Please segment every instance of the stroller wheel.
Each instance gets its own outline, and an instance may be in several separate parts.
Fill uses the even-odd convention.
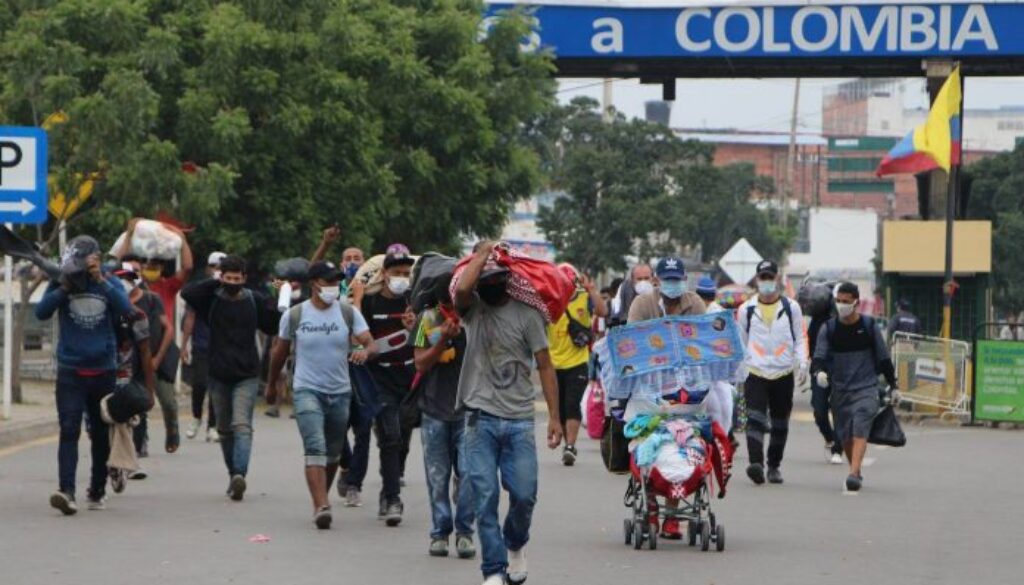
[[[656,524],[649,525],[648,534],[648,544],[649,550],[653,551],[657,549],[658,539],[658,528]]]
[[[632,544],[633,536],[633,522],[627,518],[624,522],[624,535],[625,545],[629,545]]]
[[[699,528],[698,522],[693,521],[689,521],[687,531],[688,543],[691,547],[696,545],[697,536]]]
[[[719,525],[716,527],[715,538],[716,550],[719,552],[723,552],[725,548],[725,530],[723,525]]]
[[[700,530],[701,530],[701,549],[704,553],[710,549],[711,532],[710,528],[710,524],[706,522],[702,522]]]
[[[639,523],[634,523],[633,540],[633,545],[635,550],[639,550],[643,547],[644,537],[643,525]]]
[[[709,517],[711,529],[713,531],[715,531],[717,526],[716,515],[712,512],[713,513],[709,513]]]

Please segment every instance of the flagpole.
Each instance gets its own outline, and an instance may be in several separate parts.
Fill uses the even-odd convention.
[[[963,112],[963,97],[964,79],[961,71],[960,80],[960,90],[961,94],[959,115],[960,121],[960,131],[961,153],[957,164],[951,164],[947,183],[945,239],[945,265],[943,287],[943,319],[941,337],[947,339],[951,339],[952,311],[952,302],[955,290],[955,285],[953,275],[953,240],[959,181],[960,167],[962,163],[964,138],[963,127],[964,123]]]

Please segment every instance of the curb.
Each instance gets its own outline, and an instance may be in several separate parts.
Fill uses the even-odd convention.
[[[0,433],[0,450],[43,438],[57,435],[59,431],[59,424],[56,416],[14,423],[5,426]]]

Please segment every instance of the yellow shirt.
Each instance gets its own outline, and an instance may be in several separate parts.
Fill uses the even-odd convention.
[[[578,347],[572,341],[568,332],[570,318],[564,313],[556,323],[548,326],[549,350],[555,369],[569,369],[587,363],[590,355],[589,347]],[[591,327],[592,319],[589,305],[590,301],[589,294],[584,291],[579,293],[570,301],[567,311],[580,324],[586,327]]]
[[[766,325],[770,329],[776,318],[778,309],[781,304],[779,301],[771,304],[766,304],[758,301],[758,307],[759,307],[762,319]]]

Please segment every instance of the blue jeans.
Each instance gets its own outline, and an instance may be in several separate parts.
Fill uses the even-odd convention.
[[[303,441],[306,466],[318,466],[337,465],[341,457],[342,447],[347,429],[351,394],[328,394],[305,388],[296,388],[293,394],[293,405],[297,423]]]
[[[60,434],[58,452],[59,490],[73,496],[76,489],[76,476],[78,460],[78,446],[83,418],[87,414],[86,425],[91,444],[91,464],[90,495],[96,499],[105,495],[105,488],[108,474],[106,466],[110,451],[109,426],[102,420],[100,412],[100,400],[115,390],[115,372],[109,371],[97,376],[81,376],[72,368],[59,367],[56,385],[56,403],[58,414]]]
[[[463,473],[466,468],[464,445],[465,420],[445,421],[433,418],[424,413],[422,417],[421,434],[428,492],[431,501],[432,527],[430,537],[447,539],[453,530],[460,535],[472,535],[474,517],[472,489],[464,479]],[[449,489],[453,475],[459,483],[456,511],[453,524],[452,501]]]
[[[223,456],[229,475],[247,475],[251,453],[253,429],[252,425],[254,408],[259,390],[259,378],[251,378],[230,384],[211,378],[209,382],[209,390],[213,399],[214,408],[217,414],[217,429],[220,436],[220,444]]]
[[[482,551],[482,572],[485,577],[504,574],[508,565],[508,550],[517,551],[527,544],[532,515],[537,498],[538,468],[533,419],[504,419],[481,412],[467,413],[465,437],[468,482],[475,495],[478,532]],[[502,529],[498,526],[498,512],[501,487],[509,493],[509,509]]]

